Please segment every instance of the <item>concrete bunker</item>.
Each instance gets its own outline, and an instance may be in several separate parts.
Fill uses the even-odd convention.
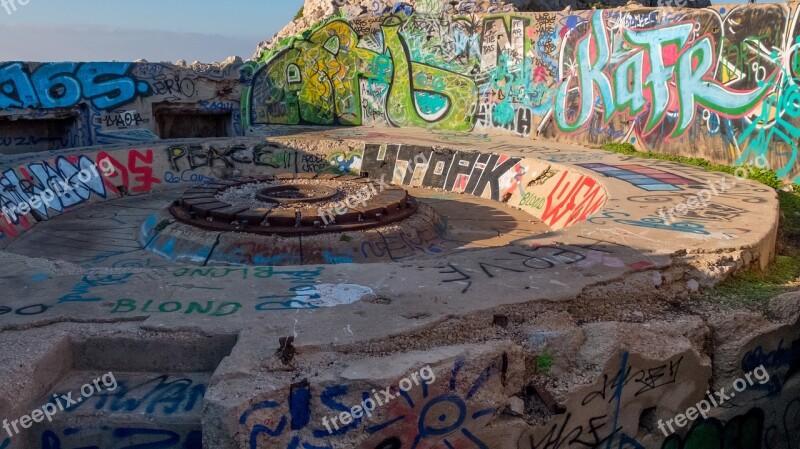
[[[16,154],[58,150],[83,146],[83,140],[79,137],[80,131],[80,113],[76,111],[63,111],[58,113],[46,114],[40,117],[20,118],[5,116],[0,116],[0,154]]]
[[[747,180],[732,180],[700,168],[564,143],[621,140],[658,152],[704,153],[732,166],[739,156],[729,142],[757,153],[772,145],[792,149],[776,132],[761,140],[758,126],[796,122],[790,75],[757,86],[751,77],[776,71],[763,56],[762,68],[751,66],[744,50],[760,39],[790,56],[799,25],[796,3],[673,11],[638,8],[519,15],[493,1],[467,2],[480,13],[467,19],[457,2],[447,2],[456,14],[428,14],[436,2],[362,2],[380,12],[311,23],[264,60],[210,66],[151,63],[2,64],[0,70],[17,70],[4,94],[32,85],[27,96],[1,115],[22,119],[54,117],[50,72],[73,86],[57,104],[80,111],[71,123],[29,130],[52,140],[75,127],[70,146],[31,154],[17,135],[0,160],[0,207],[29,205],[0,223],[3,296],[0,306],[0,346],[11,349],[0,354],[0,414],[16,419],[63,392],[74,392],[113,371],[119,390],[86,398],[74,409],[8,440],[0,433],[0,449],[123,447],[195,448],[528,449],[583,447],[690,449],[741,447],[795,449],[798,432],[800,299],[796,293],[774,298],[757,311],[699,306],[689,295],[742,270],[763,268],[774,258],[778,218],[776,190]],[[769,381],[751,383],[731,401],[668,436],[659,430],[718,389],[739,385],[760,367],[770,372]],[[664,95],[640,95],[646,84],[630,84],[637,107],[626,108],[617,88],[664,49]],[[386,182],[387,202],[335,209],[330,224],[317,212],[327,202],[340,202],[347,185]],[[673,87],[700,82],[695,93],[709,94],[702,104],[685,95],[660,117],[648,113],[656,102],[672,99]],[[783,149],[767,158],[788,177],[797,170]],[[366,414],[366,401],[380,390],[397,397]],[[664,32],[675,38],[667,48],[655,48]],[[37,201],[48,186],[55,190],[47,205]],[[775,109],[759,119],[757,113],[779,97]],[[676,218],[663,213],[679,206],[687,212]],[[95,165],[101,175],[78,174]],[[723,41],[736,51],[717,51]],[[232,190],[253,190],[233,199]]]
[[[161,139],[206,138],[214,138],[229,137],[235,135],[233,127],[233,105],[225,109],[201,109],[192,104],[168,103],[154,103],[152,107],[155,121],[156,132]]]
[[[59,342],[53,342],[47,358],[47,366],[39,366],[35,373],[36,387],[25,392],[30,409],[42,409],[45,414],[40,423],[34,422],[30,431],[16,437],[25,441],[25,447],[57,448],[87,444],[117,447],[149,441],[153,444],[178,444],[185,449],[202,447],[202,419],[203,399],[212,375],[224,358],[230,355],[237,341],[237,334],[216,334],[183,332],[171,335],[118,328],[113,332],[109,329],[88,335],[67,331],[67,336]]]
[[[642,442],[652,439],[651,428],[707,389],[712,368],[695,341],[706,341],[708,330],[699,318],[652,322],[654,327],[593,321],[598,313],[624,313],[625,304],[654,308],[687,294],[692,283],[712,284],[741,266],[767,263],[774,248],[774,227],[741,234],[734,242],[724,233],[745,223],[736,218],[722,229],[695,226],[677,236],[655,219],[666,198],[678,198],[716,178],[704,171],[675,164],[637,168],[618,155],[580,148],[532,150],[519,140],[509,141],[510,153],[477,150],[467,142],[438,140],[435,134],[356,136],[322,128],[267,139],[216,139],[164,142],[141,149],[128,146],[84,149],[80,158],[22,159],[7,169],[76,178],[76,169],[96,163],[104,182],[78,178],[74,192],[4,231],[17,233],[1,253],[20,280],[52,286],[61,295],[33,308],[24,292],[10,289],[0,339],[14,339],[35,330],[57,340],[49,346],[40,338],[26,339],[25,362],[56,366],[40,383],[24,386],[26,400],[2,406],[18,417],[61,390],[72,391],[112,370],[135,387],[136,397],[101,395],[27,434],[24,447],[119,446],[162,442],[173,447],[264,447],[301,441],[321,448],[333,441],[354,447],[411,446],[416,437],[430,441],[443,423],[456,430],[447,439],[456,448],[478,440],[489,447],[547,439],[547,428],[572,416],[609,416],[600,392],[626,362],[638,373],[665,373],[688,384],[679,394],[661,395],[659,389],[624,388],[621,398],[626,431]],[[236,232],[247,212],[228,195],[238,188],[269,196],[266,186],[339,183],[360,185],[383,178],[385,191],[412,196],[421,204],[416,213],[387,227],[327,233],[328,239],[297,233],[297,213],[285,213],[287,236]],[[368,426],[385,430],[329,436],[320,420],[369,391],[391,385],[428,363],[440,381],[380,411]],[[735,207],[746,191],[750,207],[745,216],[771,217],[775,201],[768,191],[744,181],[740,191],[716,196],[723,208]],[[546,353],[558,355],[553,369],[573,382],[568,393],[551,393],[538,377]],[[577,382],[570,360],[592,360],[594,385]],[[425,351],[430,333],[455,337],[454,343]],[[757,343],[773,349],[780,342],[756,337],[741,350],[751,353]],[[675,193],[646,193],[632,182],[648,186],[671,186]],[[732,350],[715,355],[715,363],[731,363],[742,355]],[[671,341],[670,351],[654,353],[646,341]],[[524,420],[497,434],[492,430],[509,416]],[[474,336],[493,335],[476,357]],[[25,366],[9,363],[3,378],[14,378]],[[327,188],[312,192],[318,201],[331,201]],[[658,229],[633,245],[628,242],[645,229]],[[67,341],[52,326],[73,328]],[[790,317],[774,332],[787,336]],[[626,177],[619,167],[638,170],[636,177]],[[509,340],[505,328],[526,336]],[[302,211],[310,203],[288,203]],[[254,223],[270,215],[256,211]],[[212,229],[219,222],[235,229]],[[408,139],[412,145],[387,143]],[[284,419],[283,433],[273,434]]]

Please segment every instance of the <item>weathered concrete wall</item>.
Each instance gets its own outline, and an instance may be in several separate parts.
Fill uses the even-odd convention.
[[[233,60],[223,65],[184,67],[161,63],[125,63],[119,62],[79,63],[28,63],[16,62],[0,63],[0,82],[3,88],[0,92],[0,153],[10,154],[99,145],[148,141],[171,137],[217,137],[241,135],[240,102],[241,91],[238,69],[240,61]],[[202,127],[203,118],[221,123],[217,128]],[[181,117],[189,117],[194,123],[180,124]]]
[[[14,153],[177,137],[261,134],[269,124],[379,125],[479,132],[506,132],[543,139],[596,143],[612,141],[632,142],[641,149],[700,157],[731,165],[753,162],[757,156],[765,156],[769,166],[790,182],[800,173],[796,159],[800,133],[797,78],[800,74],[798,3],[749,6],[718,6],[706,9],[622,9],[599,11],[488,14],[507,7],[493,3],[476,14],[423,13],[436,5],[389,6],[349,19],[325,19],[297,37],[284,40],[245,65],[183,67],[144,63],[6,63],[0,66],[0,152]]]
[[[260,56],[265,65],[252,64],[253,82],[247,96],[247,119],[256,133],[256,126],[277,123],[289,124],[422,126],[441,130],[510,132],[530,137],[596,143],[615,141],[631,142],[641,149],[700,157],[731,165],[752,162],[757,155],[767,156],[769,167],[791,182],[799,173],[796,157],[800,131],[797,78],[800,74],[798,3],[747,6],[717,6],[706,9],[620,9],[600,11],[458,15],[407,14],[402,7],[395,14],[365,15],[350,19],[329,19],[294,39],[286,39]]]
[[[433,447],[476,448],[530,449],[589,448],[672,449],[797,448],[800,425],[800,392],[796,367],[800,357],[798,350],[797,296],[772,301],[771,314],[782,308],[771,324],[760,315],[718,316],[705,321],[695,317],[641,324],[604,322],[575,325],[566,313],[545,313],[503,335],[515,337],[483,344],[441,346],[423,351],[431,343],[404,335],[404,345],[415,349],[379,358],[355,344],[335,353],[336,366],[322,374],[312,367],[335,358],[328,354],[307,353],[292,362],[293,374],[277,371],[259,372],[236,354],[230,363],[238,368],[220,374],[220,382],[208,392],[207,444],[221,448],[293,447],[295,442],[320,447],[349,447],[371,449]],[[396,399],[329,434],[324,425],[336,416],[389,385]],[[402,394],[396,386],[427,364],[433,368],[435,381]],[[716,405],[677,426],[673,418],[712,395]],[[243,404],[221,393],[228,389],[240,389],[255,386],[266,391]],[[750,319],[768,330],[742,329],[743,319]],[[719,335],[741,335],[736,343],[719,340]],[[730,359],[717,360],[727,347],[732,350]],[[479,323],[475,332],[492,332]],[[382,348],[385,344],[374,342],[366,347]],[[751,371],[763,365],[758,378]],[[300,424],[289,429],[290,421]],[[731,362],[730,372],[723,366]]]
[[[402,449],[437,447],[511,449],[615,448],[620,449],[796,449],[800,432],[800,389],[796,368],[800,360],[798,333],[798,298],[796,294],[774,300],[769,308],[770,322],[761,314],[741,313],[640,323],[600,322],[575,325],[567,311],[530,313],[515,309],[507,330],[491,325],[485,314],[440,323],[441,328],[338,347],[300,346],[288,366],[280,361],[281,354],[257,332],[242,332],[231,352],[231,336],[137,330],[131,323],[95,324],[90,332],[72,322],[2,334],[0,341],[26,350],[1,369],[4,378],[16,380],[0,385],[0,390],[17,400],[14,412],[28,412],[24,406],[41,404],[53,392],[76,391],[85,380],[114,366],[119,388],[96,396],[26,433],[27,441],[5,440],[13,448],[76,448],[101,442],[110,448],[141,443],[141,447],[200,448],[200,429],[204,447],[217,449],[318,447],[327,448]],[[367,398],[384,400],[375,409],[336,429],[331,421]],[[677,429],[673,418],[707,398],[710,390],[718,405]],[[78,360],[95,347],[108,348],[98,358],[105,365],[98,366]],[[147,372],[125,372],[120,357],[123,350],[128,364],[148,362]],[[482,344],[464,333],[466,323],[472,332],[494,339]],[[180,350],[194,354],[177,363],[169,356]],[[658,426],[671,420],[676,433],[668,436]],[[424,379],[411,380],[425,366],[432,368]],[[762,365],[766,371],[758,377],[746,375]],[[737,379],[745,379],[746,389],[733,388]],[[210,336],[223,342],[209,346]],[[412,386],[402,393],[400,385]]]
[[[489,131],[579,142],[632,141],[642,148],[704,156],[734,165],[762,154],[791,180],[796,172],[797,110],[796,4],[686,11],[642,10],[446,18],[417,14],[335,20],[237,70],[189,69],[159,64],[2,64],[1,115],[21,120],[0,123],[8,153],[94,145],[72,151],[0,158],[0,198],[4,207],[26,202],[49,186],[58,193],[56,201],[16,217],[11,226],[0,216],[0,248],[38,223],[96,202],[251,173],[341,173],[362,171],[406,185],[420,185],[483,196],[525,209],[555,229],[575,226],[507,250],[404,267],[393,273],[427,292],[415,304],[404,281],[324,322],[311,320],[324,311],[277,310],[270,320],[252,312],[255,298],[294,291],[280,271],[267,283],[233,283],[237,270],[204,268],[201,283],[184,267],[157,274],[147,262],[136,260],[138,272],[128,272],[127,250],[109,246],[87,263],[103,261],[118,271],[74,272],[45,295],[10,288],[0,313],[4,317],[0,363],[0,409],[4,416],[19,417],[57,392],[72,390],[102,369],[118,371],[121,390],[87,400],[82,407],[13,441],[0,436],[0,448],[155,447],[201,447],[220,448],[500,448],[795,449],[800,443],[800,352],[797,296],[775,299],[765,313],[655,312],[654,289],[675,307],[688,289],[732,271],[752,263],[765,264],[774,252],[774,192],[748,183],[715,199],[714,206],[672,226],[657,219],[658,198],[676,203],[715,179],[699,169],[659,163],[633,169],[631,159],[584,149],[557,152],[483,135]],[[280,139],[151,142],[166,132],[188,132],[179,117],[229,110],[234,133],[271,134],[271,123],[375,125],[434,128],[438,141],[416,130],[389,136],[358,129]],[[669,437],[658,427],[721,388],[727,389],[762,365],[769,375]],[[395,400],[331,434],[322,423],[391,385]],[[342,265],[324,275],[377,286],[387,272]],[[398,384],[426,364],[431,366],[437,380],[400,395]],[[19,269],[20,286],[39,281],[39,271],[22,272],[30,261],[4,253],[9,273]],[[185,276],[188,293],[155,301],[146,294]],[[297,331],[302,318],[296,355],[287,364],[274,338]],[[153,230],[156,222],[86,214],[86,220]],[[291,282],[316,283],[323,269],[293,270]],[[634,180],[657,176],[666,190],[657,197]],[[81,180],[80,171],[105,164],[115,173]],[[624,166],[636,173],[600,178],[596,173]],[[493,324],[488,309],[506,317],[508,325]],[[17,125],[26,119],[40,119],[30,133]],[[66,251],[74,253],[87,244],[70,239]],[[775,47],[779,63],[757,52]],[[570,294],[574,300],[547,304],[553,296]],[[209,134],[218,132],[217,123],[200,120]],[[199,310],[205,294],[214,296],[213,306]],[[591,230],[580,221],[599,211]],[[235,126],[239,98],[243,98],[240,129]],[[493,149],[480,154],[461,150],[473,146]],[[672,35],[674,47],[652,42]],[[550,165],[575,164],[548,173]],[[467,137],[443,130],[472,131]],[[170,116],[159,129],[158,114]],[[425,307],[440,308],[431,318]]]
[[[53,157],[28,159],[23,165],[5,165],[0,183],[0,248],[38,223],[91,204],[128,195],[144,194],[162,190],[242,176],[291,173],[310,174],[354,174],[367,173],[374,179],[383,179],[392,184],[434,188],[481,197],[513,205],[541,220],[555,231],[584,221],[603,206],[608,198],[607,190],[592,176],[571,168],[560,167],[550,172],[551,164],[534,158],[444,149],[415,145],[369,144],[355,141],[332,141],[320,148],[317,142],[285,141],[278,144],[255,139],[238,139],[234,141],[217,140],[164,143],[132,148],[87,149],[74,153],[65,150]],[[48,188],[56,197],[48,203],[40,201]],[[36,206],[20,212],[20,203]],[[93,176],[80,176],[82,170]]]

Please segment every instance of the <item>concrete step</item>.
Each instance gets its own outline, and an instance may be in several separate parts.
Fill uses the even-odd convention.
[[[19,435],[28,438],[25,447],[47,449],[82,449],[171,448],[181,449],[202,448],[201,418],[203,406],[203,398],[211,372],[202,372],[162,374],[139,372],[125,372],[71,371],[44,397],[38,403],[44,406],[45,411],[50,411],[52,422],[46,416],[40,416],[40,421]]]

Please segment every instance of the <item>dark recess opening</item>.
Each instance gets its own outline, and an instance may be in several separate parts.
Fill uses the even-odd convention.
[[[12,120],[6,117],[0,117],[0,154],[16,154],[43,151],[49,151],[80,146],[82,142],[76,137],[77,123],[77,115],[58,118],[26,119]]]
[[[163,112],[156,114],[156,119],[159,136],[163,139],[228,137],[230,128],[232,121],[232,112],[213,114],[174,112]]]

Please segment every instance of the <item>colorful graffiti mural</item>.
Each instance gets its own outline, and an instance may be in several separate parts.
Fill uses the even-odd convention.
[[[175,145],[166,144],[142,149],[106,150],[38,159],[36,156],[17,166],[11,165],[0,172],[0,239],[14,239],[37,223],[92,203],[129,195],[145,194],[174,184],[207,183],[229,176],[236,170],[254,170],[261,174],[286,172],[324,174],[359,174],[362,167],[363,147],[352,148],[344,145],[329,154],[314,154],[273,143],[230,144],[220,141],[216,143]],[[21,210],[19,205],[29,205]]]
[[[88,203],[121,196],[130,193],[148,193],[156,185],[163,182],[153,174],[154,153],[151,149],[143,150],[131,149],[121,161],[107,152],[101,151],[94,155],[74,155],[60,156],[54,159],[38,160],[13,169],[6,169],[0,178],[0,207],[4,208],[0,222],[0,239],[7,236],[16,237],[20,231],[32,227],[35,221],[42,221]],[[21,204],[30,204],[29,211],[22,213],[8,213]],[[83,174],[89,171],[98,175],[86,178]]]
[[[550,139],[563,138],[584,142],[627,141],[644,149],[698,156],[734,166],[764,155],[780,176],[793,181],[800,173],[797,164],[797,141],[800,136],[800,98],[797,81],[800,76],[800,27],[795,3],[682,10],[647,9],[464,16],[436,16],[407,12],[329,21],[291,40],[257,68],[246,100],[251,124],[288,124],[359,125],[379,123],[402,127],[413,126],[464,131],[491,129]]]
[[[477,87],[470,78],[447,70],[412,60],[409,45],[400,35],[401,18],[391,15],[380,25],[383,47],[376,50],[359,47],[359,38],[351,26],[342,20],[333,21],[311,33],[308,39],[296,40],[291,48],[279,53],[255,75],[253,88],[252,123],[317,124],[361,125],[363,121],[362,112],[362,94],[365,108],[381,98],[389,122],[396,126],[429,126],[458,130],[470,130],[476,102]]]
[[[12,116],[32,122],[42,119],[66,119],[60,131],[48,136],[33,128],[0,127],[0,151],[36,151],[103,144],[157,140],[161,134],[152,105],[182,103],[203,114],[226,114],[230,135],[255,134],[266,124],[384,125],[460,131],[497,130],[524,136],[596,143],[621,140],[652,151],[698,156],[729,165],[741,165],[763,155],[783,179],[800,182],[797,154],[800,135],[800,28],[797,3],[662,10],[648,8],[570,12],[515,13],[504,7],[450,8],[400,2],[357,17],[329,19],[271,49],[262,59],[242,65],[183,68],[166,64],[136,63],[34,63],[12,62],[0,64],[0,116]]]
[[[565,80],[559,85],[554,107],[556,124],[560,131],[567,133],[576,132],[587,126],[594,115],[596,107],[602,109],[602,120],[607,123],[616,114],[625,113],[638,124],[637,135],[647,136],[664,123],[666,114],[673,112],[673,123],[665,134],[666,139],[676,139],[685,135],[694,122],[698,106],[726,117],[739,118],[751,111],[767,94],[766,85],[747,91],[730,89],[709,77],[715,58],[710,36],[706,35],[693,40],[695,25],[691,22],[679,22],[648,29],[624,28],[613,37],[622,41],[612,44],[607,33],[608,23],[602,14],[594,14],[584,26],[589,29],[589,36],[579,34],[573,55],[565,62],[571,43],[568,35],[562,53],[562,64],[567,63],[571,69],[565,71]],[[571,105],[576,110],[570,114]]]

